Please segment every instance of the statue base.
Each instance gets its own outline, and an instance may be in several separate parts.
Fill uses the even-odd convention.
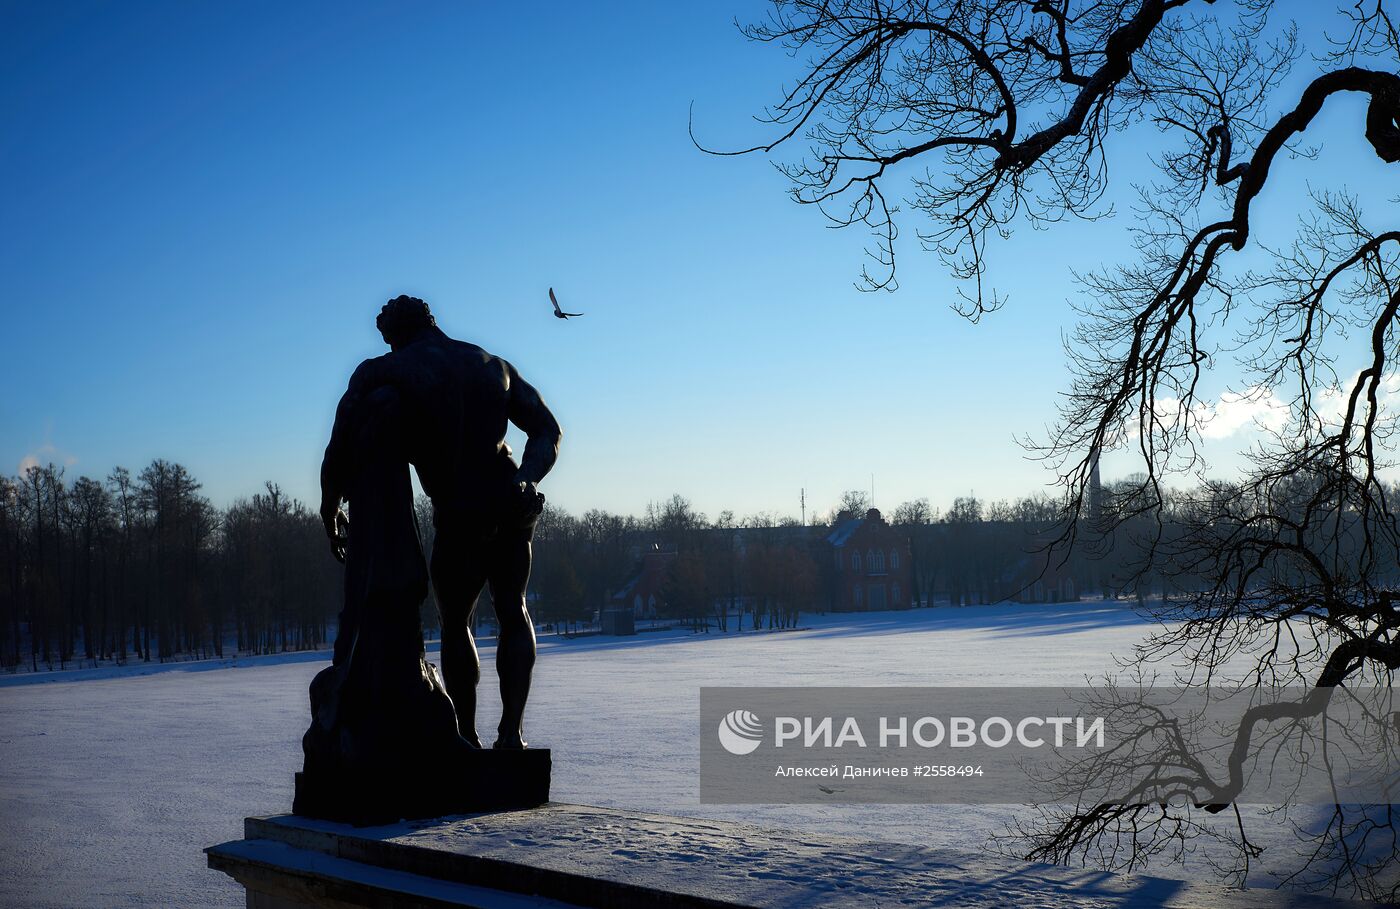
[[[530,748],[524,750],[484,749],[465,752],[454,761],[451,774],[398,775],[394,778],[296,772],[293,814],[362,826],[390,824],[402,820],[534,808],[549,801],[551,765],[551,750]]]

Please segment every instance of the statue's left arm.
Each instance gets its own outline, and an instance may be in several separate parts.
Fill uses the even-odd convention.
[[[532,488],[548,474],[556,461],[562,434],[561,427],[535,388],[523,379],[512,365],[506,363],[509,403],[509,420],[526,433],[527,440],[515,480]]]
[[[345,539],[343,532],[347,519],[340,507],[342,501],[347,498],[349,473],[352,469],[351,460],[353,456],[349,439],[354,431],[353,425],[357,415],[357,405],[369,383],[370,361],[365,361],[353,373],[347,388],[338,405],[330,440],[326,449],[321,468],[321,498],[320,515],[334,554],[338,560],[344,561]]]

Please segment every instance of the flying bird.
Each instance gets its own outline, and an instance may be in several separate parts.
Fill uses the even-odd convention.
[[[586,315],[583,313],[569,313],[562,311],[554,292],[551,286],[548,292],[549,297],[554,309],[554,314],[557,318],[564,319]]]

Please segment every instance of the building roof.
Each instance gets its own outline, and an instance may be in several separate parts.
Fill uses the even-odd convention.
[[[827,542],[836,547],[843,546],[854,532],[864,523],[865,518],[850,518],[837,524],[833,530],[827,537]]]
[[[628,599],[641,581],[642,575],[639,573],[629,580],[624,586],[614,593],[612,599],[624,601]]]
[[[825,540],[834,547],[841,547],[845,545],[856,531],[868,522],[880,527],[888,527],[879,510],[873,507],[868,509],[863,517],[854,517],[838,518],[838,522]],[[842,515],[851,515],[851,512],[843,512]]]

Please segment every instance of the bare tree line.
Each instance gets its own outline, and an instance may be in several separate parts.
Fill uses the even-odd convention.
[[[320,647],[339,608],[339,574],[326,552],[318,517],[271,482],[263,492],[219,510],[198,492],[202,486],[182,465],[158,459],[136,474],[118,467],[103,481],[81,476],[70,484],[55,465],[29,467],[20,477],[0,480],[0,667],[61,668],[86,661],[163,661],[179,657],[223,656],[229,647],[244,654]]]
[[[850,607],[838,601],[826,535],[844,517],[864,515],[870,504],[867,493],[848,490],[832,509],[805,525],[796,517],[760,512],[739,519],[728,509],[709,519],[680,494],[650,506],[641,519],[593,510],[578,518],[549,505],[537,535],[531,606],[538,620],[548,622],[584,621],[612,604],[612,594],[638,569],[638,552],[655,543],[674,549],[658,617],[678,619],[701,631],[796,627],[801,612],[826,612]],[[1049,600],[1051,595],[1033,596],[1036,583],[1051,575],[1070,577],[1067,598],[1086,596],[1131,600],[1140,606],[1205,582],[1202,578],[1143,570],[1139,546],[1146,518],[1119,514],[1134,507],[1138,477],[1107,483],[1101,491],[1100,528],[1068,551],[1055,545],[1063,537],[1064,504],[1042,495],[988,501],[971,494],[956,498],[945,512],[921,498],[903,502],[892,510],[888,520],[910,547],[912,584],[909,600],[917,605],[978,605],[1014,600]],[[1152,516],[1170,527],[1182,524],[1195,493],[1171,492],[1168,506]]]
[[[320,648],[332,639],[342,591],[339,567],[327,553],[317,516],[270,481],[261,492],[219,509],[200,493],[201,485],[183,465],[157,459],[136,474],[119,467],[101,481],[84,476],[69,482],[60,466],[32,466],[19,477],[0,478],[0,667],[63,668],[99,662],[156,661]],[[655,543],[674,549],[657,614],[704,631],[795,627],[802,612],[832,610],[824,535],[841,514],[863,514],[868,504],[863,493],[848,492],[832,510],[805,527],[797,518],[760,513],[740,519],[727,510],[710,520],[679,494],[651,506],[639,517],[593,509],[576,516],[549,505],[537,527],[535,569],[529,584],[534,619],[567,628],[591,623],[639,569],[639,554]],[[994,602],[1010,590],[1002,577],[1017,564],[1036,557],[1037,541],[1057,511],[1044,497],[986,503],[971,496],[957,499],[944,514],[923,499],[903,503],[892,512],[893,523],[910,541],[916,603],[943,597],[956,604]],[[431,504],[420,498],[417,511],[425,548],[432,544]],[[426,627],[437,626],[431,599],[423,607]],[[477,618],[492,617],[487,596]]]
[[[22,476],[0,480],[0,665],[61,668],[97,661],[149,661],[320,648],[333,637],[341,590],[339,567],[327,554],[316,516],[270,481],[261,492],[219,510],[200,494],[201,485],[182,465],[158,459],[136,474],[118,467],[103,482],[82,476],[69,484],[61,467],[30,467]],[[679,494],[652,505],[640,517],[593,509],[576,516],[548,505],[538,525],[530,597],[535,621],[568,628],[591,624],[639,569],[642,552],[657,544],[673,552],[656,615],[706,631],[795,628],[802,613],[838,610],[825,535],[842,517],[863,515],[870,504],[866,493],[848,490],[834,507],[805,526],[795,517],[762,512],[739,518],[727,510],[710,519]],[[1062,504],[1042,495],[987,502],[972,495],[957,497],[945,511],[917,498],[894,507],[889,520],[911,548],[911,600],[918,605],[970,605],[1028,598],[1029,587],[1051,570],[1072,576],[1074,595],[1168,601],[1208,583],[1206,570],[1167,572],[1143,566],[1142,547],[1146,539],[1190,540],[1191,516],[1205,497],[1225,497],[1226,485],[1167,494],[1167,504],[1150,511],[1141,508],[1141,478],[1132,477],[1104,486],[1100,531],[1067,555],[1051,546],[1062,530]],[[425,549],[432,545],[431,505],[421,497],[416,508]],[[422,607],[427,628],[437,625],[430,598]],[[477,619],[492,617],[487,596]]]

